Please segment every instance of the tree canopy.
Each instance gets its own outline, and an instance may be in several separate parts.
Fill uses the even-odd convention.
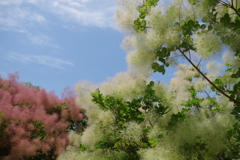
[[[140,159],[147,160],[175,159],[179,160],[236,159],[240,159],[240,122],[240,44],[240,0],[175,0],[164,2],[157,0],[118,0],[115,18],[119,28],[125,35],[122,46],[127,52],[128,71],[120,73],[106,82],[98,85],[93,85],[87,82],[80,83],[75,87],[78,93],[77,104],[85,107],[88,118],[88,127],[79,138],[80,143],[78,151],[70,150],[65,154],[60,156],[59,160],[68,157],[74,159],[98,159],[109,160],[113,159],[136,160]],[[175,77],[171,79],[169,85],[159,81],[151,81],[151,76],[156,72],[164,74],[168,71],[166,67],[176,67]]]

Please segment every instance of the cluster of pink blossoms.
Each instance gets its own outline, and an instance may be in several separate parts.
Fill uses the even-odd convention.
[[[0,78],[0,151],[0,159],[8,160],[19,159],[37,159],[41,157],[49,158],[57,156],[65,151],[66,147],[69,143],[68,138],[69,131],[79,122],[84,118],[80,108],[75,103],[75,95],[68,89],[65,90],[60,100],[53,92],[47,93],[45,89],[38,90],[37,88],[25,85],[24,83],[18,82],[18,74],[9,74],[9,78],[7,80]]]

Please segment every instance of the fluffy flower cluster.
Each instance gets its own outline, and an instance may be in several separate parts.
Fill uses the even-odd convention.
[[[196,48],[198,53],[200,54],[203,59],[207,59],[214,56],[220,50],[222,46],[222,44],[217,36],[213,34],[207,33],[203,33],[199,35],[194,39],[194,44]]]
[[[132,1],[124,0],[117,0],[117,3],[119,7],[116,11],[115,18],[117,20],[117,24],[120,29],[126,33],[132,33],[133,31],[133,22],[138,16],[137,12],[136,11],[136,6],[143,2],[140,0],[130,0]]]
[[[30,157],[35,157],[47,155],[56,156],[64,152],[69,142],[67,129],[73,124],[83,119],[83,115],[80,112],[80,108],[75,105],[75,98],[70,93],[70,95],[66,92],[64,99],[60,99],[53,93],[48,93],[43,89],[39,90],[33,87],[25,86],[24,84],[17,81],[17,75],[11,74],[10,73],[8,81],[0,78],[0,122],[1,126],[0,131],[0,158],[5,160],[20,159],[20,157],[26,159]]]

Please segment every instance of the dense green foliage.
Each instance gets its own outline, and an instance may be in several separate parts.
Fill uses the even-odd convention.
[[[144,121],[145,119],[144,113],[148,113],[149,112],[162,116],[168,112],[168,107],[163,106],[163,104],[159,98],[155,94],[154,90],[152,88],[155,83],[151,81],[143,92],[143,95],[138,97],[137,99],[133,99],[130,101],[125,101],[122,99],[117,98],[110,96],[103,97],[98,88],[93,94],[92,92],[93,99],[92,101],[98,104],[101,109],[106,110],[110,110],[115,117],[115,124],[117,128],[116,132],[121,132],[127,129],[128,123],[133,122],[140,123]],[[126,140],[117,133],[113,137],[112,141],[109,141],[109,137],[106,139],[100,141],[96,143],[96,148],[103,148],[114,150],[122,150],[127,153],[126,157],[124,159],[134,160],[135,159],[139,159],[137,152],[140,148],[146,148],[155,146],[155,143],[159,141],[162,136],[161,134],[154,139],[150,139],[146,136],[149,131],[149,127],[146,127],[141,133],[141,138],[137,141],[133,139]],[[151,127],[153,127],[151,121],[149,120]],[[115,136],[118,134],[119,136]]]

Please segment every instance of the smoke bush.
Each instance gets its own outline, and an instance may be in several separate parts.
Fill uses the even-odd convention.
[[[47,159],[53,159],[60,154],[64,152],[69,142],[67,138],[70,130],[73,130],[75,125],[83,119],[83,115],[80,108],[75,105],[75,97],[69,89],[66,89],[63,94],[63,99],[59,99],[53,92],[47,93],[45,89],[38,90],[36,87],[27,86],[22,83],[17,81],[18,77],[17,73],[13,74],[9,74],[9,79],[2,79],[0,76],[0,125],[1,123],[0,132],[0,159],[6,160],[21,159],[38,159],[42,158]]]

